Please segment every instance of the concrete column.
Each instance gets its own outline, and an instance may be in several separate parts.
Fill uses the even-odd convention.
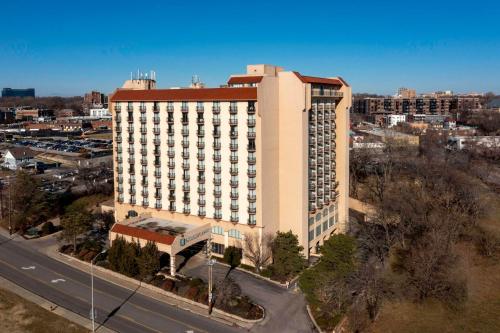
[[[171,276],[175,276],[176,272],[176,265],[175,254],[171,254],[170,257],[170,272]]]

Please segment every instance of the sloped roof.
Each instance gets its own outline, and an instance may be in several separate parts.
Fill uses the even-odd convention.
[[[229,80],[228,79],[228,84],[247,84],[260,83],[262,80],[263,76],[231,76]]]
[[[335,78],[336,79],[318,77],[310,76],[305,76],[301,74],[298,72],[294,71],[293,73],[304,83],[329,84],[327,85],[340,85],[340,86],[344,85],[348,86],[346,82],[344,80]]]
[[[139,228],[117,223],[115,223],[111,229],[111,231],[120,234],[132,237],[137,239],[141,239],[154,242],[163,244],[170,245],[174,242],[175,236],[160,233],[152,231],[145,229]]]
[[[8,151],[13,155],[16,160],[24,158],[34,158],[36,155],[36,153],[32,150],[28,148],[24,147],[12,147],[14,148],[10,148],[6,151]]]

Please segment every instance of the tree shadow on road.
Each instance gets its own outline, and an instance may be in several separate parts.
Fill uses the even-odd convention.
[[[125,299],[124,300],[121,304],[114,309],[108,314],[103,322],[98,326],[96,330],[98,330],[100,327],[105,325],[108,320],[118,313],[118,312],[122,307],[124,305],[136,294],[138,290],[141,286],[141,284],[140,283],[134,291]]]

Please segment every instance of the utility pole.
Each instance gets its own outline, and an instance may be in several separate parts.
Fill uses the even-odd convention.
[[[96,315],[94,305],[94,284],[93,267],[94,261],[96,261],[99,256],[107,252],[107,250],[103,250],[92,259],[90,263],[91,269],[91,308],[90,315],[92,323],[92,332],[94,333],[95,331],[95,319]]]
[[[208,312],[210,315],[212,306],[213,298],[213,266],[215,262],[215,261],[212,257],[211,241],[211,237],[207,242],[208,260],[207,264],[208,266]]]
[[[11,183],[10,176],[7,176],[7,177],[9,184],[8,190],[9,198],[9,214],[8,218],[9,230],[9,235],[12,235],[12,222],[11,217],[12,205],[11,192],[11,188],[12,184]]]

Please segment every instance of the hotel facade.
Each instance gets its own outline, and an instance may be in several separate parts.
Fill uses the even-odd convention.
[[[153,80],[129,80],[109,98],[113,121],[115,184],[115,216],[117,224],[123,226],[143,217],[167,220],[195,227],[207,226],[211,235],[199,231],[204,238],[188,240],[194,242],[211,238],[212,253],[221,255],[229,245],[242,246],[244,237],[254,233],[261,237],[281,231],[291,231],[297,235],[307,257],[317,252],[320,245],[333,233],[346,231],[348,216],[348,128],[351,103],[351,88],[343,79],[311,77],[270,65],[248,65],[246,74],[231,76],[225,86],[218,88],[193,87],[178,89],[157,89]],[[146,238],[151,236],[122,227],[111,232],[111,238],[119,236]]]

